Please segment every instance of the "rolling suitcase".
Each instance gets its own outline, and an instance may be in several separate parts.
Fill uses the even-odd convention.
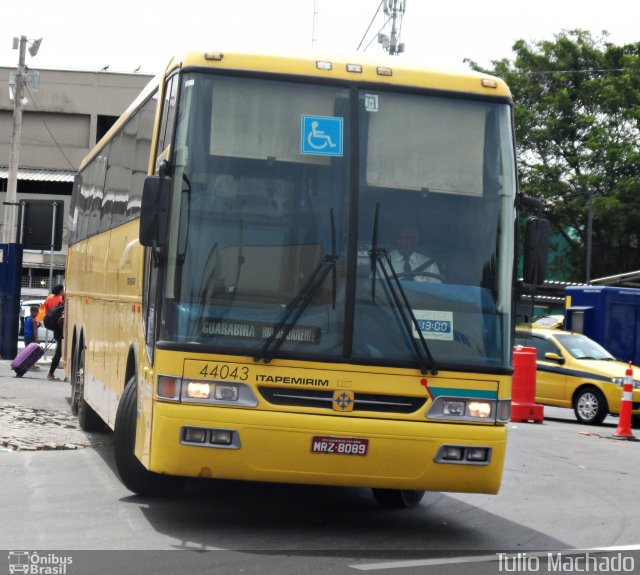
[[[50,344],[43,349],[39,344],[34,342],[25,347],[11,362],[11,367],[16,373],[16,377],[22,377],[29,369],[35,365],[37,361],[41,358]]]

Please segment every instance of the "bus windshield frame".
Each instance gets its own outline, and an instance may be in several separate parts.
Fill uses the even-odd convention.
[[[435,361],[443,369],[508,372],[510,365],[511,294],[513,278],[513,226],[516,185],[510,104],[503,98],[482,98],[384,86],[353,86],[345,82],[325,83],[188,69],[180,72],[175,132],[170,151],[168,176],[172,179],[168,239],[158,274],[159,318],[153,333],[159,347],[255,357],[269,361],[271,357],[399,367],[420,367],[421,359],[415,345],[418,325]],[[400,234],[413,236],[413,269],[398,266]],[[384,254],[409,305],[400,303],[376,253]],[[403,307],[410,311],[409,324],[402,317]]]

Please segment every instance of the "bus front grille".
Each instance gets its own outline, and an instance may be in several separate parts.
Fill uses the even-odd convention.
[[[264,399],[271,404],[285,406],[318,408],[332,410],[333,402],[333,391],[259,386],[258,389]],[[393,413],[412,413],[423,407],[426,403],[426,398],[394,395],[361,393],[355,392],[353,411],[363,411]]]

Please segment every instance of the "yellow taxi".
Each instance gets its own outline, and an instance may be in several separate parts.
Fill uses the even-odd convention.
[[[596,342],[581,334],[558,329],[528,326],[519,328],[516,332],[516,344],[537,348],[536,403],[559,407],[573,408],[578,421],[582,423],[596,425],[601,424],[608,414],[619,415],[622,396],[622,388],[628,364],[616,360],[609,352]],[[634,426],[640,425],[640,368],[633,366],[632,414]]]

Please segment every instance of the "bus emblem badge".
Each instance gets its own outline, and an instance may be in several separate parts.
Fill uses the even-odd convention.
[[[333,410],[338,411],[345,412],[349,412],[353,411],[355,400],[354,392],[345,390],[334,391],[333,398]]]

